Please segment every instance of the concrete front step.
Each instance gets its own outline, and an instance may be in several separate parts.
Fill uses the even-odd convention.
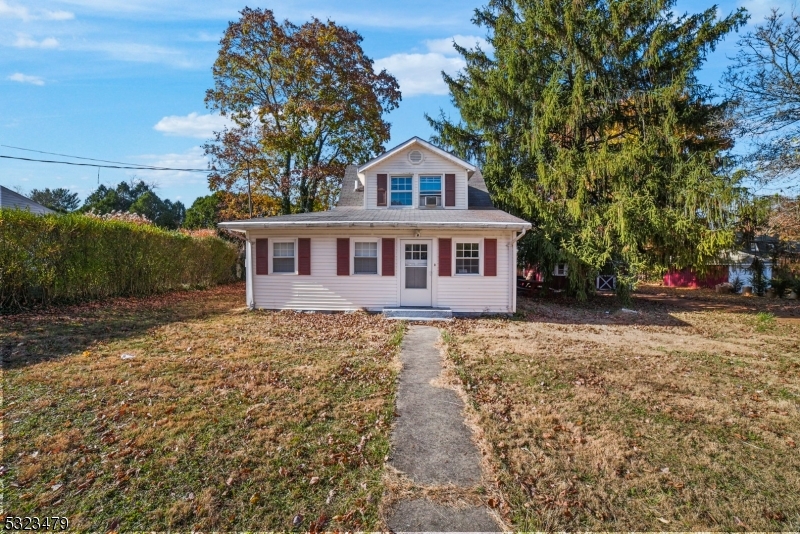
[[[414,307],[392,307],[383,309],[383,315],[385,319],[400,320],[425,321],[447,321],[452,320],[453,314],[450,308]]]

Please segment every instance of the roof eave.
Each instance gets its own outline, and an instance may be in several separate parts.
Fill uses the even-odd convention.
[[[430,221],[408,222],[374,221],[335,221],[275,222],[253,221],[233,221],[219,223],[218,226],[230,230],[245,232],[249,230],[265,229],[306,228],[345,228],[349,227],[370,228],[468,228],[473,229],[477,228],[500,229],[514,229],[519,231],[531,229],[532,225],[527,222],[516,223],[512,222],[434,222]]]
[[[432,151],[437,154],[464,167],[468,171],[473,172],[477,170],[475,166],[434,145],[423,140],[415,136],[375,158],[365,163],[357,168],[359,175],[369,168],[372,167],[414,144],[420,144],[425,148]]]

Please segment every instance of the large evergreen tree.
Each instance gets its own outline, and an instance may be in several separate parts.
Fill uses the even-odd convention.
[[[474,23],[485,28],[493,50],[467,49],[454,45],[467,61],[466,70],[454,77],[444,76],[462,120],[458,123],[428,118],[436,130],[433,141],[481,164],[488,186],[501,206],[531,221],[534,228],[521,246],[520,261],[537,263],[548,273],[555,262],[567,262],[572,291],[583,295],[600,269],[613,269],[626,290],[639,272],[655,268],[701,266],[733,241],[729,208],[735,204],[738,189],[725,164],[724,153],[731,145],[723,124],[725,102],[715,102],[709,88],[698,83],[696,75],[708,52],[729,33],[747,21],[743,9],[718,20],[716,7],[695,15],[673,15],[674,0],[492,0],[475,14]]]

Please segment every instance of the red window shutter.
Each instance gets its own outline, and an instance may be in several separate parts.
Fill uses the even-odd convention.
[[[268,243],[268,239],[256,239],[255,242],[256,270],[256,275],[268,275],[268,258],[269,254]]]
[[[395,276],[395,238],[383,238],[381,246],[382,262],[382,276]]]
[[[456,178],[455,174],[445,174],[445,207],[454,207],[456,204]]]
[[[342,276],[349,276],[350,272],[350,249],[349,238],[337,238],[337,275]]]
[[[484,239],[484,276],[497,276],[497,239]]]
[[[439,276],[451,276],[452,254],[452,239],[448,238],[441,238],[438,240],[439,250]]]
[[[377,174],[377,206],[387,206],[387,174]]]
[[[311,261],[310,238],[298,238],[298,275],[311,275]]]

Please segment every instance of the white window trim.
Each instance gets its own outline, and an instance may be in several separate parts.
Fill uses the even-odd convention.
[[[387,207],[393,209],[415,209],[414,199],[418,197],[418,174],[388,174],[387,195]],[[392,205],[391,195],[393,191],[392,186],[392,178],[410,178],[412,187],[410,192],[411,194],[411,204],[409,205],[398,206]],[[404,193],[407,191],[397,191]],[[414,195],[416,191],[417,196]]]
[[[465,277],[472,277],[483,276],[484,258],[484,247],[483,238],[452,238],[452,249],[451,253],[452,261],[452,271],[451,269],[452,276]],[[457,273],[456,264],[457,256],[456,258],[457,243],[469,243],[471,244],[478,243],[479,256],[478,257],[478,273]]]
[[[298,275],[298,267],[299,259],[298,242],[297,238],[269,237],[269,275],[288,276]],[[277,243],[288,243],[290,242],[294,244],[294,272],[274,272],[273,268],[274,262],[273,263],[274,255],[274,245]]]
[[[568,265],[565,263],[558,263],[554,266],[553,275],[553,276],[560,277],[564,277],[568,276]],[[563,267],[563,273],[558,272],[560,271],[559,267]]]
[[[350,272],[351,276],[380,276],[382,272],[382,242],[381,238],[369,237],[350,237]],[[363,243],[368,242],[373,243],[377,243],[377,273],[355,273],[355,242]]]

